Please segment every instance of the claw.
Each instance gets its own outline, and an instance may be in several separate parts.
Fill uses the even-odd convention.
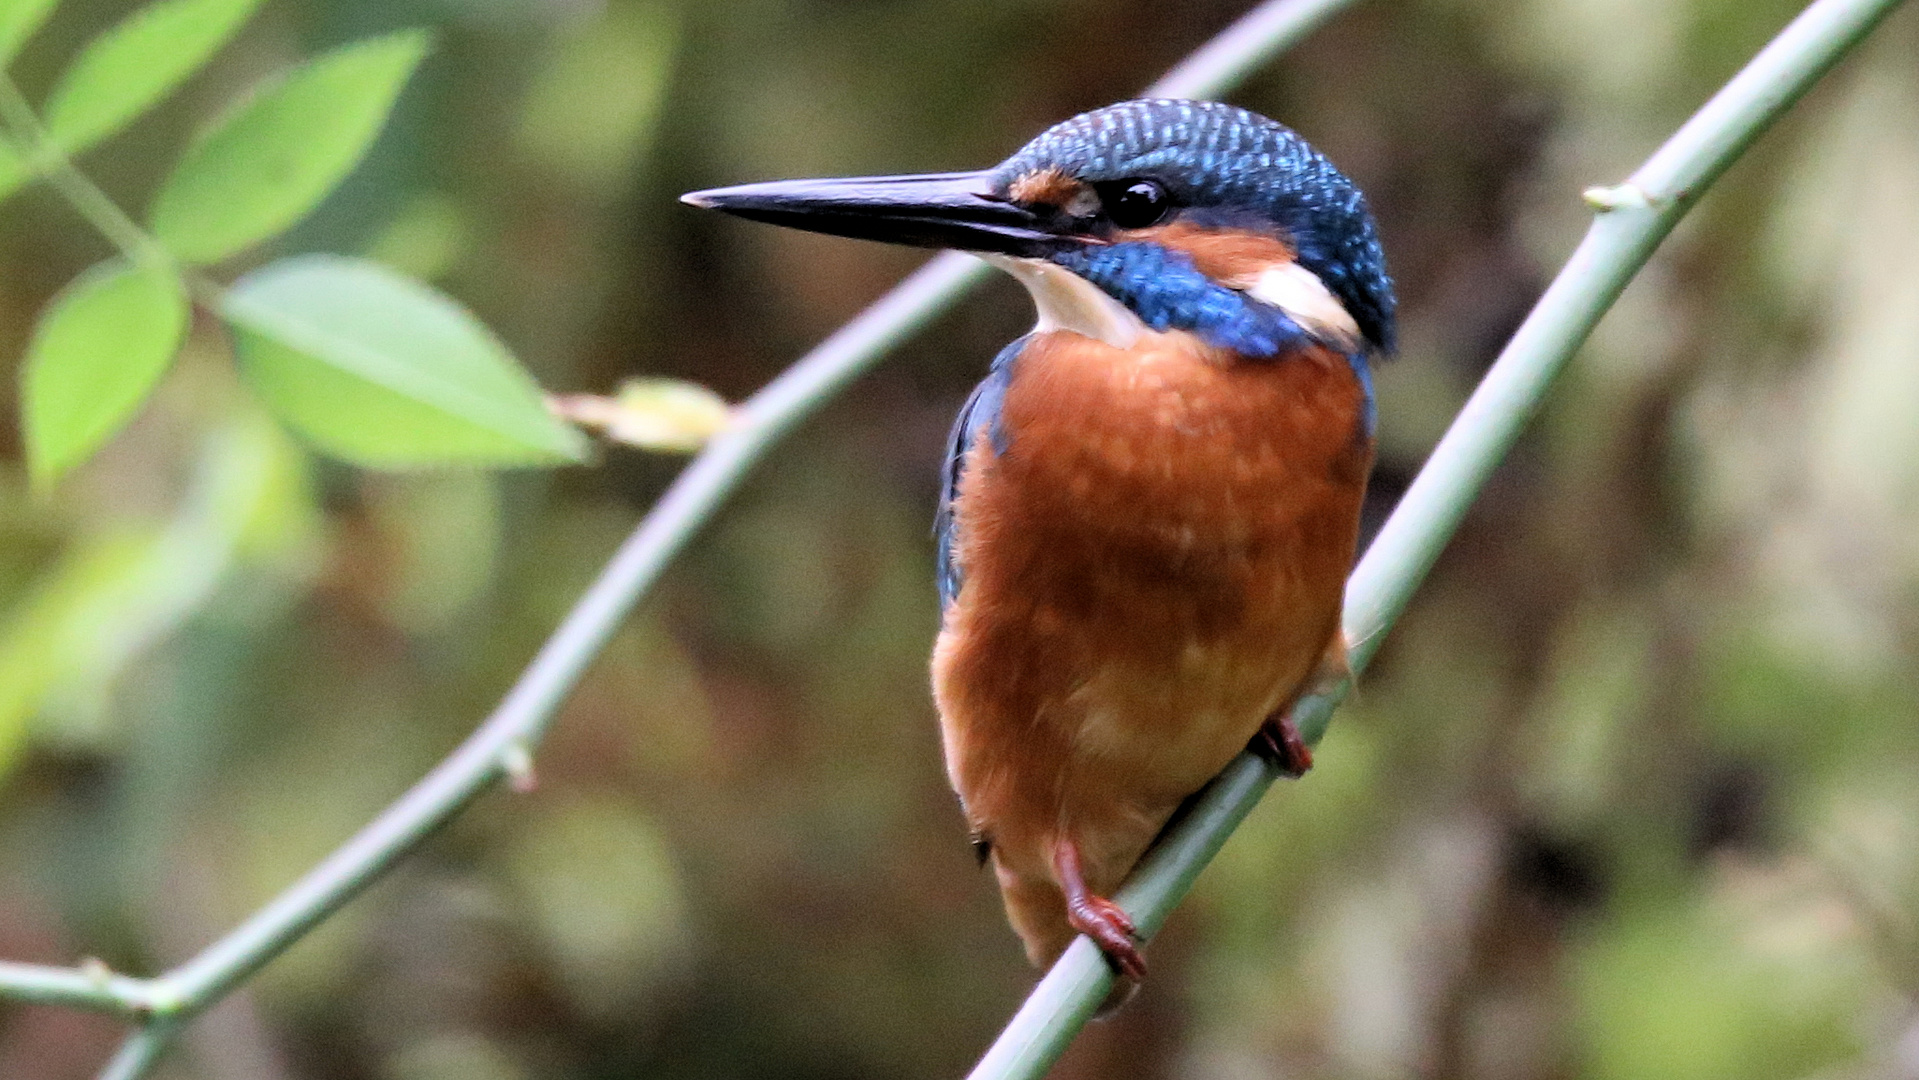
[[[1139,950],[1136,925],[1127,913],[1110,899],[1092,894],[1084,883],[1077,848],[1069,841],[1062,840],[1055,849],[1055,866],[1066,901],[1068,923],[1076,930],[1092,940],[1120,974],[1136,982],[1144,979],[1146,964]]]
[[[1289,710],[1267,719],[1255,737],[1252,750],[1272,762],[1285,774],[1297,780],[1313,767],[1313,753],[1301,736]]]
[[[1107,899],[1095,896],[1086,896],[1081,903],[1068,905],[1068,921],[1076,930],[1092,939],[1119,972],[1134,981],[1142,981],[1146,973],[1145,961],[1138,948],[1136,930],[1132,921],[1118,905]]]

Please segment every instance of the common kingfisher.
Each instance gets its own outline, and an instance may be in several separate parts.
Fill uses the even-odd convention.
[[[1146,971],[1133,921],[1109,897],[1176,809],[1250,743],[1295,777],[1312,765],[1289,711],[1302,694],[1347,673],[1340,607],[1374,450],[1375,407],[1368,360],[1393,349],[1395,301],[1371,212],[1356,185],[1291,129],[1248,110],[1210,101],[1147,100],[1118,103],[1052,126],[995,168],[977,172],[767,182],[692,193],[685,202],[812,232],[974,252],[1024,283],[1038,307],[1037,326],[1001,351],[960,412],[949,442],[936,526],[942,619],[931,665],[947,767],[982,860],[992,862],[1010,919],[1034,965],[1050,965],[1078,932],[1092,937],[1118,971],[1137,983]]]

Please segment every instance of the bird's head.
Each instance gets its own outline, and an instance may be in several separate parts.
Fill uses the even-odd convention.
[[[1369,351],[1391,351],[1394,338],[1394,296],[1365,198],[1347,177],[1289,128],[1246,110],[1212,101],[1149,100],[1120,103],[1075,117],[1048,129],[998,166],[981,172],[787,181],[744,185],[689,194],[683,200],[748,218],[829,234],[977,252],[1023,279],[1039,303],[1041,322],[1121,343],[1143,330],[1186,330],[1245,355],[1264,357],[1312,340],[1360,359]]]

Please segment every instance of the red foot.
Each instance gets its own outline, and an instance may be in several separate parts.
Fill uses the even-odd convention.
[[[1092,894],[1087,888],[1082,877],[1077,849],[1070,841],[1061,841],[1056,849],[1055,862],[1062,890],[1065,894],[1067,920],[1072,927],[1092,940],[1121,974],[1135,981],[1144,980],[1146,965],[1138,947],[1136,926],[1130,918],[1114,901]]]
[[[1135,981],[1143,980],[1147,968],[1135,940],[1135,928],[1131,920],[1118,905],[1104,898],[1089,895],[1079,904],[1068,903],[1068,922],[1077,930],[1092,939],[1121,974]]]
[[[1287,775],[1294,778],[1302,777],[1313,765],[1313,754],[1301,736],[1289,710],[1268,718],[1252,742],[1253,751],[1268,759]]]

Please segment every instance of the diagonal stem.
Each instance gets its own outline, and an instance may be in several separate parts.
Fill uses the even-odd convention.
[[[175,264],[170,254],[75,166],[35,114],[31,106],[11,77],[0,71],[0,119],[10,140],[17,146],[32,172],[46,179],[95,229],[113,243],[129,261],[140,265],[170,267]]]
[[[1356,569],[1348,584],[1344,625],[1355,673],[1363,669],[1452,535],[1473,499],[1538,408],[1552,382],[1625,286],[1686,211],[1746,147],[1902,0],[1815,0],[1621,186],[1586,193],[1599,214],[1590,230],[1476,390]],[[1117,897],[1146,937],[1156,931],[1198,875],[1277,777],[1272,765],[1243,753],[1199,796],[1142,861]],[[1114,976],[1092,942],[1082,937],[1054,964],[971,1074],[971,1080],[1036,1080],[1051,1067],[1109,990]],[[1317,742],[1351,682],[1301,703],[1294,716],[1308,742]]]
[[[153,236],[137,224],[112,198],[74,165],[69,153],[45,127],[19,88],[5,72],[0,69],[0,128],[9,143],[21,156],[31,173],[46,180],[91,226],[117,248],[130,264],[168,269],[183,281],[193,298],[210,310],[217,309],[225,288],[206,276],[188,270]]]
[[[148,1074],[168,1048],[177,1027],[172,1022],[155,1020],[145,1024],[128,1037],[101,1072],[99,1080],[138,1080]]]

